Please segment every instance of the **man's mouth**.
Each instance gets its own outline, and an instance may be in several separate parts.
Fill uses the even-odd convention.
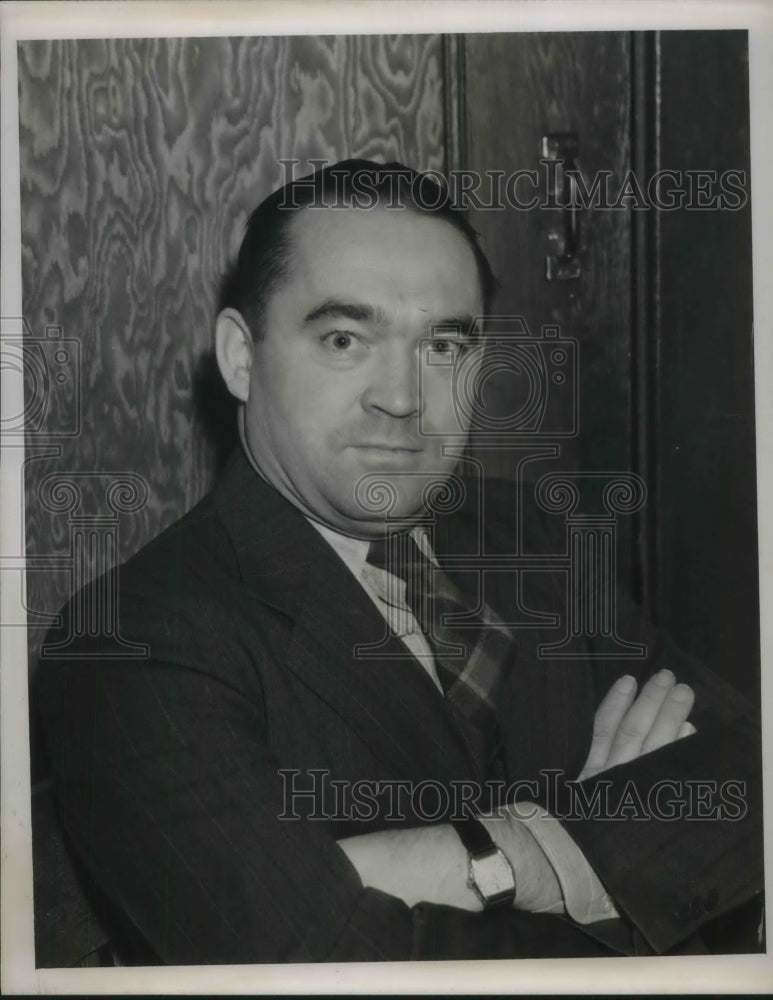
[[[393,443],[371,442],[354,445],[357,450],[364,450],[376,452],[399,454],[406,454],[417,453],[423,450],[421,447],[413,444],[401,443],[397,444]]]

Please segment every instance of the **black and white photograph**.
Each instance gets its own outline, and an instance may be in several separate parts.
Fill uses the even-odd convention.
[[[388,991],[541,992],[571,970],[570,987],[641,988],[763,991],[773,985],[766,943],[762,746],[767,745],[765,607],[771,552],[764,515],[768,497],[770,334],[770,193],[759,151],[771,124],[754,80],[767,51],[752,28],[762,4],[733,19],[688,2],[675,22],[645,17],[647,4],[612,5],[581,23],[582,3],[395,3],[201,4],[98,3],[42,5],[39,25],[3,5],[2,537],[3,908],[4,992],[266,992],[305,974],[309,990]]]

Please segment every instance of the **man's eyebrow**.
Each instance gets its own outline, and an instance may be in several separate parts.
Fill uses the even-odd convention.
[[[304,318],[304,323],[308,324],[320,319],[335,318],[343,318],[358,322],[373,322],[379,325],[386,325],[387,319],[384,310],[380,307],[362,303],[348,302],[332,299],[328,299],[310,311]]]
[[[439,320],[432,321],[431,326],[431,334],[439,336],[453,332],[460,333],[464,335],[475,336],[477,332],[477,324],[474,317],[470,315],[464,316],[450,317]]]
[[[308,313],[304,318],[304,324],[310,324],[321,319],[348,319],[356,322],[373,323],[380,326],[388,325],[388,316],[382,307],[365,303],[351,302],[334,299],[327,299]],[[477,323],[472,315],[455,316],[430,321],[430,335],[448,335],[453,332],[473,337],[477,335]]]

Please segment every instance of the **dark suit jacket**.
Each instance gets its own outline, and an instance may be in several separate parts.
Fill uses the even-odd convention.
[[[481,779],[440,693],[398,640],[386,636],[382,617],[349,571],[303,516],[257,477],[241,454],[235,455],[215,492],[115,572],[122,637],[149,645],[148,657],[119,658],[105,639],[79,638],[42,659],[35,690],[56,774],[62,821],[70,844],[131,939],[141,944],[134,960],[194,963],[575,955],[674,949],[709,917],[744,901],[761,888],[761,830],[759,818],[759,748],[748,706],[680,654],[625,611],[621,627],[625,637],[649,642],[647,661],[550,660],[537,656],[538,643],[557,639],[557,629],[517,629],[513,657],[497,697],[506,781],[540,778],[541,770],[554,769],[557,789],[579,772],[588,750],[595,707],[612,680],[624,672],[648,673],[664,664],[701,687],[694,717],[698,734],[599,776],[615,804],[633,781],[643,802],[662,779],[743,781],[747,813],[731,821],[642,819],[635,804],[614,818],[566,819],[567,825],[625,916],[618,928],[579,928],[567,919],[508,911],[480,915],[424,904],[414,907],[361,884],[335,838],[391,825],[381,813],[362,821],[311,817],[320,803],[298,796],[288,805],[287,788],[304,789],[323,774],[347,782]],[[473,504],[436,524],[437,555],[475,551],[480,521]],[[562,611],[566,584],[560,573],[533,573],[521,599],[530,607]],[[509,551],[515,521],[512,496],[505,504],[488,503],[484,526],[487,551]],[[504,616],[515,604],[512,573],[487,577],[486,600]],[[383,658],[361,659],[353,650],[384,637]],[[71,617],[65,610],[62,627],[48,641],[66,641]],[[583,783],[590,798],[597,781]]]

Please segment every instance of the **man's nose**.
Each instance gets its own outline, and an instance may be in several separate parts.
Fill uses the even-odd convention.
[[[388,356],[380,358],[374,367],[372,378],[362,397],[362,404],[365,409],[380,412],[396,418],[403,418],[416,415],[422,410],[418,352],[403,345],[399,347],[389,352]]]

